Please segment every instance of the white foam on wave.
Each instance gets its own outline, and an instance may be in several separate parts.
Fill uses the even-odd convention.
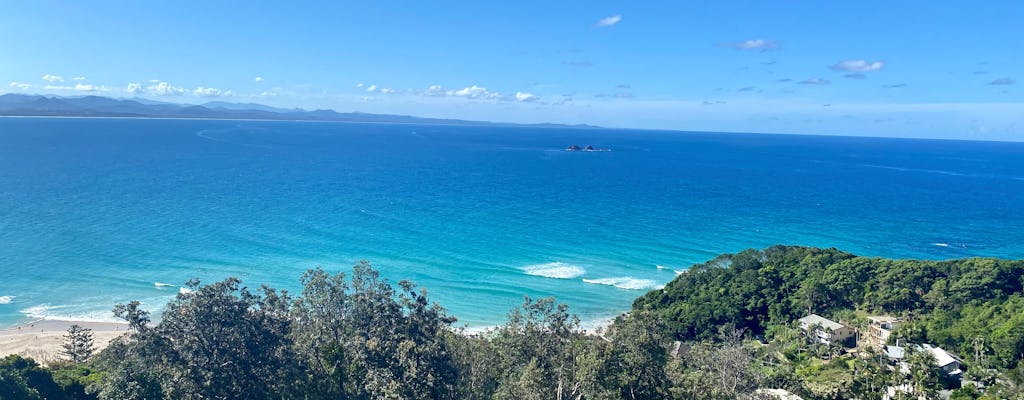
[[[656,265],[656,268],[660,270],[666,270],[671,268],[664,266],[660,265]]]
[[[642,279],[631,277],[609,277],[611,278],[589,279],[583,279],[583,282],[593,284],[608,285],[623,289],[634,290],[642,290],[659,289],[664,287],[651,279]]]
[[[154,286],[159,288],[166,287],[173,287],[176,285],[166,283],[158,282],[154,282]]]
[[[949,247],[951,246],[947,243],[932,243],[932,245],[940,247]]]
[[[190,294],[194,292],[192,289],[182,287],[180,288],[179,289],[179,293],[182,294]]]
[[[579,277],[587,272],[583,267],[571,264],[559,262],[552,262],[550,263],[540,264],[525,266],[521,268],[526,274],[551,278],[562,279],[569,279]]]
[[[0,296],[0,304],[10,304],[16,296],[10,295],[6,295],[4,296]]]
[[[75,312],[73,308],[69,306],[53,306],[49,304],[43,304],[22,309],[18,311],[31,319],[44,320],[57,320],[72,321],[95,322],[124,322],[114,317],[110,311],[81,311]]]

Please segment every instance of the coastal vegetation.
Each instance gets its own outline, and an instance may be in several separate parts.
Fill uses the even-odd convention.
[[[905,398],[935,398],[939,390],[950,388],[952,399],[1024,398],[1024,262],[974,258],[950,261],[895,260],[861,257],[833,249],[779,246],[717,257],[678,276],[674,281],[637,299],[632,310],[598,332],[584,332],[568,306],[550,298],[524,300],[500,327],[474,335],[456,327],[457,320],[410,282],[387,283],[368,263],[359,263],[349,275],[314,269],[301,276],[302,288],[297,294],[265,287],[252,290],[233,278],[208,284],[193,280],[168,306],[155,324],[137,301],[117,306],[114,314],[128,322],[131,331],[92,356],[87,330],[69,331],[66,361],[43,365],[15,355],[0,360],[0,399],[674,399],[769,399],[781,390],[809,399],[881,399],[888,389]],[[813,312],[861,328],[868,315],[886,314],[906,320],[888,341],[937,345],[961,356],[966,367],[964,388],[948,387],[936,370],[934,357],[908,346],[905,373],[877,348],[850,349],[806,335],[794,321]]]

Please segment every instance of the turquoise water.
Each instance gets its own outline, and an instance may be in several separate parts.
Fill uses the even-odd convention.
[[[470,327],[496,324],[525,296],[556,296],[587,320],[598,320],[628,308],[633,298],[671,280],[677,271],[722,253],[779,243],[834,247],[872,256],[940,259],[969,256],[1024,257],[1024,144],[976,142],[549,128],[423,126],[294,122],[0,118],[0,327],[35,318],[109,319],[113,303],[137,299],[156,311],[190,277],[209,281],[235,275],[254,287],[262,283],[295,290],[302,271],[319,265],[333,271],[348,269],[356,260],[368,259],[391,280],[408,279],[428,289],[432,296]],[[569,143],[609,148],[612,152],[564,152]]]

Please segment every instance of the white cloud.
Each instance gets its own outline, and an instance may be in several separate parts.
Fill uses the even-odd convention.
[[[364,84],[362,83],[358,83],[354,86],[357,88],[363,88],[364,86]]]
[[[393,94],[398,93],[398,90],[390,88],[381,88],[380,91],[381,94]]]
[[[489,90],[485,87],[473,85],[459,89],[446,89],[440,85],[431,85],[426,90],[420,91],[409,91],[412,93],[423,96],[432,97],[444,97],[463,98],[477,100],[487,100],[508,101],[531,102],[540,100],[540,97],[532,93],[526,92],[518,92],[508,95],[498,92]],[[385,88],[380,90],[380,93],[402,93],[399,91]]]
[[[62,82],[64,81],[63,77],[49,74],[45,74],[47,75],[42,76],[42,79],[49,82]]]
[[[48,85],[44,87],[44,90],[53,90],[70,91],[91,92],[110,91],[110,89],[104,86],[99,86],[87,84],[78,83],[74,86],[54,85]]]
[[[607,17],[602,19],[597,22],[597,27],[610,27],[617,24],[622,20],[621,15],[617,14],[616,15]]]
[[[1014,81],[1010,78],[1000,78],[990,82],[989,85],[1010,85],[1014,84]]]
[[[152,94],[161,96],[170,95],[178,96],[179,95],[183,95],[186,91],[184,88],[176,87],[166,82],[161,81],[157,80],[154,85],[147,87],[148,92]]]
[[[126,89],[125,90],[126,93],[131,94],[137,94],[141,93],[144,89],[142,85],[139,83],[129,83]]]
[[[868,62],[864,60],[847,60],[836,63],[828,68],[838,71],[855,72],[869,72],[881,70],[884,66],[884,61],[880,61]]]
[[[77,76],[79,77],[73,77],[72,79],[76,81],[84,81],[86,78],[82,76]]]
[[[438,85],[431,85],[428,89],[423,92],[423,95],[427,96],[438,97],[445,96],[446,92],[442,86]]]
[[[370,85],[370,86],[366,88],[366,92],[372,92],[376,91],[377,87],[376,85]]]
[[[194,96],[201,97],[230,97],[233,93],[230,91],[223,91],[219,89],[215,88],[199,86],[192,92]]]
[[[109,91],[109,89],[103,86],[98,86],[87,84],[77,83],[73,89],[77,91],[91,92],[102,91]]]
[[[264,78],[260,76],[256,76],[254,79],[255,82],[263,82],[264,80]]]
[[[539,100],[539,97],[531,93],[521,92],[516,92],[515,97],[516,101],[525,102],[531,102]]]
[[[730,43],[723,46],[730,47],[739,50],[770,50],[779,48],[779,43],[775,41],[760,39],[754,39],[736,43]]]
[[[265,91],[261,93],[258,95],[261,97],[276,97],[278,94],[275,92],[269,91]]]
[[[483,99],[487,98],[492,99],[501,97],[501,94],[496,92],[492,92],[483,87],[472,85],[472,86],[457,90],[447,92],[448,96],[463,97],[473,99]]]
[[[28,89],[32,87],[33,86],[32,84],[15,82],[10,82],[9,86],[23,91]]]

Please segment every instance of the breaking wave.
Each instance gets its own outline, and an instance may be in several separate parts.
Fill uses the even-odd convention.
[[[612,278],[588,279],[583,279],[583,282],[593,284],[608,285],[623,289],[634,290],[643,290],[658,289],[664,286],[652,280],[648,279],[642,279],[630,277],[610,277]]]
[[[580,266],[559,262],[549,263],[525,266],[521,268],[526,274],[551,278],[562,279],[569,279],[578,277],[586,273],[586,270]]]

